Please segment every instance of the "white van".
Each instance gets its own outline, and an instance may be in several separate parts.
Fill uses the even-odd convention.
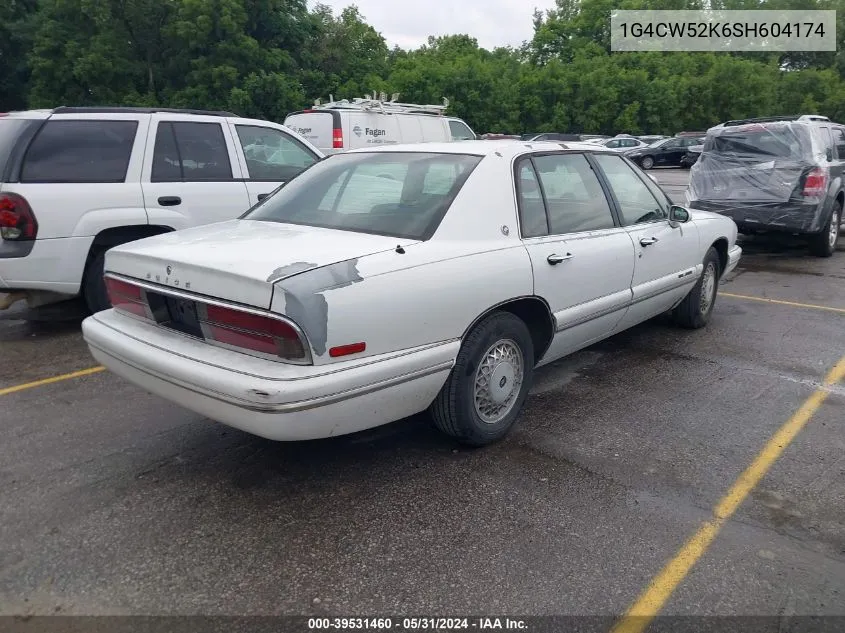
[[[423,142],[439,142],[463,140],[474,140],[478,137],[462,119],[444,115],[449,102],[444,99],[444,105],[421,105],[367,98],[361,99],[334,101],[324,104],[317,103],[311,109],[290,113],[283,124],[303,137],[326,154],[380,145]]]

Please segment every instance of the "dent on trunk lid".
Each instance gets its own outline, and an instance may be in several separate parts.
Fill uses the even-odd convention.
[[[303,329],[316,354],[322,356],[326,351],[328,327],[328,304],[322,293],[331,290],[348,286],[363,280],[357,268],[359,257],[317,268],[301,261],[278,269],[267,280],[279,279],[276,286],[283,291],[285,300],[284,313]]]

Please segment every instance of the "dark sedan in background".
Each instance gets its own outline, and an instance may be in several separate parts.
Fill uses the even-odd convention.
[[[682,167],[682,160],[690,147],[703,144],[703,137],[674,137],[657,141],[646,147],[635,148],[623,154],[643,168],[647,170],[657,166],[672,167]]]

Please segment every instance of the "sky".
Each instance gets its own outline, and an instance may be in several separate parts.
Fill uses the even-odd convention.
[[[555,0],[318,0],[322,4],[331,6],[337,15],[346,5],[355,4],[368,23],[384,36],[389,46],[398,45],[403,48],[415,48],[425,43],[429,35],[469,34],[477,39],[480,46],[491,49],[497,46],[517,46],[534,35],[532,17],[534,8],[545,10],[555,7]],[[309,6],[316,4],[317,0],[310,0]]]

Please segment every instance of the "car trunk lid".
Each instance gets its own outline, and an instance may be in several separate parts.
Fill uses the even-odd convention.
[[[275,282],[305,271],[414,243],[414,240],[337,230],[250,220],[234,220],[156,236],[116,247],[107,253],[106,271],[176,290],[269,310]]]

